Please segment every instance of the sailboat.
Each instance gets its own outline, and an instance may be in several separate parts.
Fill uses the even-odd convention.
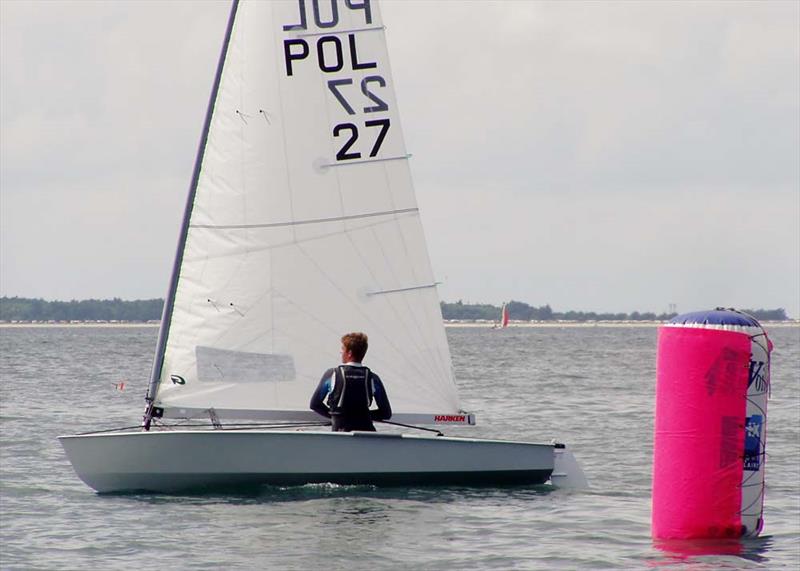
[[[503,303],[500,314],[500,319],[498,323],[493,326],[494,330],[498,328],[503,329],[507,328],[509,324],[509,316],[507,304]]]
[[[392,485],[452,484],[459,485],[530,484],[585,485],[581,469],[565,445],[447,437],[438,432],[332,432],[307,405],[323,371],[338,362],[339,336],[351,330],[369,333],[368,365],[384,379],[394,411],[390,421],[400,425],[473,425],[476,418],[460,406],[436,288],[414,192],[397,108],[379,5],[374,0],[278,1],[233,0],[186,205],[146,399],[144,422],[140,428],[59,437],[78,476],[97,492],[168,492],[248,485],[317,483]]]
[[[499,320],[492,325],[492,329],[504,329],[508,327],[509,323],[509,315],[507,305],[504,301],[501,308]]]

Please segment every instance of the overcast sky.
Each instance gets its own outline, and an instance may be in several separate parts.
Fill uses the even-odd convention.
[[[664,311],[674,302],[680,312],[714,307],[783,308],[800,318],[800,2],[619,2],[452,2],[383,2],[383,10],[399,107],[433,265],[443,300],[499,303],[512,298],[557,310]],[[0,294],[49,299],[164,297],[181,217],[229,8],[229,2],[23,2],[0,0]]]

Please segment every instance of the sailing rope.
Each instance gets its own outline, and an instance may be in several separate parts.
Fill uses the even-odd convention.
[[[408,428],[413,429],[436,433],[437,436],[445,436],[441,431],[434,429],[426,428],[418,426],[411,425],[393,422],[386,420],[377,420],[376,422]]]

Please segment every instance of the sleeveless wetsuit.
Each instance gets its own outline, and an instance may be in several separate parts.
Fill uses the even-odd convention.
[[[372,420],[388,420],[392,414],[387,395],[380,378],[366,367],[354,364],[345,364],[326,371],[311,399],[310,408],[322,416],[331,418],[333,431],[376,431]],[[370,410],[373,400],[377,405],[377,410]]]
[[[331,416],[334,431],[350,431],[354,430],[367,431],[375,431],[371,418],[369,409],[373,399],[373,392],[369,368],[363,367],[341,365],[334,371],[335,379],[333,388],[327,400]]]

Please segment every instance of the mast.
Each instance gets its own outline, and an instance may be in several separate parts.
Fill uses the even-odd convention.
[[[163,310],[157,345],[146,398],[146,409],[143,421],[143,430],[149,430],[153,414],[153,405],[160,381],[161,374],[175,299],[191,216],[211,123],[218,92],[238,7],[240,0],[233,0],[230,12],[225,36],[218,63],[214,82],[205,118],[205,122],[198,149],[196,160],[186,204],[168,291]]]

